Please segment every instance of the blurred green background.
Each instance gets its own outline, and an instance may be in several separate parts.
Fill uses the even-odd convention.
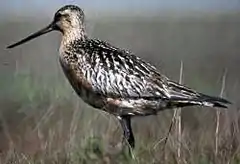
[[[0,30],[0,142],[1,160],[8,164],[12,160],[21,163],[31,162],[36,163],[43,160],[47,163],[55,161],[59,163],[127,163],[132,162],[124,152],[116,153],[109,151],[109,145],[116,145],[121,139],[122,132],[117,122],[113,117],[98,110],[94,110],[79,99],[64,76],[58,61],[58,50],[62,34],[55,32],[48,34],[15,49],[7,50],[6,46],[47,25],[51,20],[55,11],[65,4],[76,4],[83,8],[86,14],[86,24],[88,34],[95,38],[99,38],[109,42],[116,46],[130,50],[139,56],[155,65],[159,71],[178,82],[181,60],[183,64],[183,84],[205,93],[216,96],[220,94],[224,71],[226,75],[226,85],[223,96],[234,102],[230,109],[222,112],[220,122],[220,152],[218,156],[214,156],[214,137],[216,122],[215,110],[208,108],[187,108],[183,110],[182,117],[183,129],[182,159],[188,163],[224,163],[228,161],[238,163],[239,157],[239,105],[240,77],[239,73],[240,67],[240,2],[236,0],[227,1],[221,0],[185,1],[172,0],[168,2],[153,0],[146,2],[136,1],[112,1],[108,0],[98,1],[27,1],[13,0],[13,1],[0,1]],[[155,150],[154,145],[166,135],[170,124],[173,111],[164,111],[155,116],[149,116],[145,118],[135,118],[132,123],[134,132],[136,136],[136,163],[159,163],[162,159],[161,143]],[[176,139],[173,131],[165,151],[168,163],[176,163]]]

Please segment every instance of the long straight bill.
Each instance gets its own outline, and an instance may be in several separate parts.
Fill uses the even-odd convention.
[[[19,45],[23,44],[28,41],[29,41],[37,37],[52,31],[54,30],[53,28],[53,24],[51,24],[46,27],[31,35],[21,40],[20,41],[8,46],[7,48],[10,49],[8,48],[13,48]]]

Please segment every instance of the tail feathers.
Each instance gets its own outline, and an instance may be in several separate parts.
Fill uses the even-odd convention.
[[[172,81],[168,81],[169,89],[168,91],[167,91],[170,98],[168,99],[170,108],[171,107],[180,107],[197,105],[213,107],[216,107],[227,108],[227,105],[232,104],[228,100],[218,97],[209,96],[201,93],[199,93],[189,88]]]
[[[231,104],[231,102],[225,99],[219,97],[215,97],[202,94],[199,98],[203,103],[203,105],[212,107],[216,107],[227,108],[227,105]]]
[[[219,97],[214,97],[202,94],[200,96],[195,98],[190,99],[182,98],[184,99],[179,98],[171,99],[170,101],[172,102],[171,105],[179,107],[189,106],[198,105],[203,106],[214,107],[227,108],[228,105],[232,103],[227,100]]]

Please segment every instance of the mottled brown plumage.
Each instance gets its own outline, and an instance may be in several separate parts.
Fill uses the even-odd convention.
[[[67,5],[57,11],[51,24],[42,30],[24,39],[19,42],[8,47],[12,48],[45,33],[55,30],[60,31],[63,35],[59,56],[60,62],[64,72],[70,83],[78,95],[88,104],[96,108],[103,110],[116,116],[119,120],[124,131],[124,136],[132,147],[134,147],[134,139],[131,127],[131,116],[142,116],[155,114],[162,110],[177,107],[181,107],[194,105],[198,105],[214,107],[225,107],[230,102],[221,98],[208,96],[197,92],[191,89],[172,81],[162,74],[153,66],[128,51],[115,47],[108,43],[100,40],[89,38],[85,32],[84,19],[84,13],[79,7],[71,5]]]

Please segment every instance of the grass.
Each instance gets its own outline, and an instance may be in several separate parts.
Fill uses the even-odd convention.
[[[36,79],[30,74],[19,72],[8,79],[8,85],[12,86],[5,96],[5,101],[0,102],[5,105],[1,115],[2,127],[1,133],[4,133],[6,146],[1,155],[1,163],[68,163],[72,164],[83,163],[195,163],[203,164],[222,163],[238,163],[240,159],[237,121],[239,121],[239,117],[233,119],[228,115],[227,111],[223,111],[219,118],[218,154],[215,156],[214,134],[215,122],[212,116],[215,111],[210,109],[197,116],[199,120],[190,119],[186,123],[185,119],[189,114],[184,114],[184,110],[188,110],[192,114],[197,112],[198,109],[183,109],[182,118],[181,150],[178,147],[176,143],[178,140],[173,132],[169,134],[169,140],[163,149],[164,144],[158,141],[165,137],[170,124],[172,111],[166,111],[160,112],[158,116],[152,116],[145,118],[138,118],[134,119],[133,125],[137,146],[134,151],[135,159],[132,159],[128,154],[127,148],[120,149],[116,147],[117,143],[121,140],[122,131],[119,127],[118,122],[110,115],[95,110],[81,102],[79,99],[64,82],[54,86],[50,86],[45,83],[38,84]],[[196,124],[193,128],[187,126],[189,123]],[[181,159],[179,160],[178,150],[181,152]],[[207,122],[204,129],[203,119]],[[199,109],[199,114],[203,110]],[[14,97],[9,96],[14,95]]]

